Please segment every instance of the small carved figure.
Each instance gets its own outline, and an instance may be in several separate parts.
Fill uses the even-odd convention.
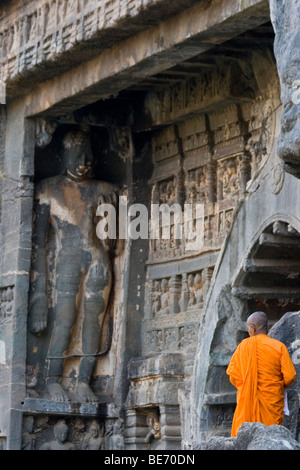
[[[239,181],[236,163],[233,161],[229,161],[226,166],[225,169],[223,180],[223,192],[227,195],[233,195],[237,193],[239,189]]]
[[[35,446],[36,438],[33,428],[34,428],[34,417],[32,416],[24,416],[23,423],[23,427],[22,446],[22,450],[35,450]]]
[[[40,448],[39,450],[56,450],[54,451],[63,450],[76,450],[76,448],[74,444],[70,442],[67,442],[68,430],[69,430],[68,426],[64,420],[59,420],[54,426],[54,440],[43,444]]]
[[[188,282],[189,296],[188,309],[190,309],[194,307],[195,303],[195,288],[194,275],[192,274],[191,273],[188,277],[188,279],[187,284]]]
[[[161,438],[161,434],[159,418],[158,413],[155,411],[150,411],[147,416],[147,419],[146,419],[149,430],[145,438],[145,443],[150,443],[152,439],[159,439]]]
[[[194,279],[195,291],[195,302],[197,306],[199,306],[203,304],[203,288],[204,282],[200,273],[197,273]]]
[[[161,298],[161,309],[160,313],[163,314],[168,314],[169,312],[169,295],[170,297],[169,291],[170,287],[169,285],[169,281],[166,279],[162,279],[161,284],[161,293],[162,291]]]
[[[39,397],[39,394],[34,390],[37,385],[38,380],[37,379],[37,374],[33,367],[31,366],[27,366],[26,371],[26,383],[27,395],[28,397],[37,398]]]
[[[100,427],[99,422],[98,424],[97,420],[93,420],[90,424],[88,430],[87,436],[85,437],[83,446],[84,450],[99,450],[103,449],[104,441],[104,429]]]
[[[113,434],[111,438],[111,449],[114,450],[123,450],[124,448],[123,425],[124,424],[123,420],[119,418],[115,422],[113,428]]]
[[[70,440],[73,442],[77,449],[82,449],[83,446],[83,442],[85,438],[85,424],[84,420],[79,417],[75,417],[75,419],[73,423],[72,423]]]
[[[154,317],[159,311],[161,307],[161,296],[160,283],[159,281],[155,281],[154,285],[154,289],[152,293],[152,313]]]

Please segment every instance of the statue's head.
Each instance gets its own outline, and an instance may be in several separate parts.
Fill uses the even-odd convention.
[[[90,430],[91,434],[94,438],[97,438],[100,434],[100,427],[97,421],[95,420],[93,420],[90,426]]]
[[[57,441],[60,442],[64,443],[67,439],[68,431],[68,426],[64,420],[61,420],[57,422],[54,427],[54,434]]]
[[[89,179],[92,175],[94,161],[90,138],[89,134],[82,131],[70,131],[65,136],[63,140],[63,148],[62,161],[66,174],[72,178],[77,179]]]

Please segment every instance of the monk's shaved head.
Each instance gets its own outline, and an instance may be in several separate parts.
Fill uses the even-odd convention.
[[[268,329],[268,320],[267,315],[263,312],[257,311],[259,312],[255,312],[249,316],[247,320],[247,324],[248,328],[252,327],[254,331],[254,334],[258,334],[267,333]]]

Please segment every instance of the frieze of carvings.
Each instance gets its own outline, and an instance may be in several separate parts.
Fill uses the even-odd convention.
[[[151,118],[153,126],[161,124],[167,124],[191,115],[198,112],[202,113],[211,111],[216,108],[228,105],[228,102],[234,103],[243,102],[253,99],[254,93],[248,78],[247,81],[249,86],[246,92],[243,81],[244,75],[238,64],[232,64],[227,67],[226,72],[216,69],[204,71],[196,77],[191,78],[181,83],[177,83],[171,86],[166,90],[152,91],[148,93],[145,104],[145,111]],[[236,81],[237,72],[241,80]],[[232,85],[234,80],[234,88]]]
[[[146,108],[150,113],[153,123],[157,124],[174,120],[182,115],[186,114],[188,109],[189,113],[200,107],[211,105],[211,100],[218,98],[224,94],[224,99],[229,91],[230,82],[228,74],[225,78],[215,70],[204,72],[196,78],[195,77],[182,83],[176,83],[168,89],[150,92],[146,102]]]
[[[199,158],[203,159],[207,156],[210,157],[210,138],[209,131],[207,128],[207,123],[204,115],[199,115],[201,116],[196,116],[191,119],[188,119],[178,125],[178,131],[182,144],[182,149],[185,155],[185,163],[184,161],[185,168],[189,168],[198,164],[199,164]]]
[[[174,275],[168,278],[156,279],[150,281],[150,285],[147,289],[147,302],[146,307],[148,314],[144,324],[145,332],[145,340],[143,346],[145,354],[180,351],[192,351],[196,348],[197,342],[197,334],[203,308],[203,304],[208,292],[213,272],[213,267],[208,267],[198,271],[179,275]]]
[[[175,130],[173,126],[169,126],[160,132],[152,138],[152,145],[153,161],[156,163],[170,158],[175,156],[179,154],[178,143],[178,138],[176,137]]]
[[[155,134],[152,138],[152,159],[154,166],[154,170],[150,182],[154,185],[158,182],[169,179],[179,174],[181,170],[181,158],[179,148],[179,140],[176,134],[174,126],[168,126]]]
[[[248,103],[226,105],[217,110],[209,111],[206,117],[199,115],[188,117],[176,126],[170,125],[155,134],[152,142],[154,170],[150,182],[153,186],[152,203],[166,202],[171,206],[174,202],[182,205],[182,220],[184,220],[185,209],[184,204],[204,204],[203,244],[198,249],[198,253],[211,249],[219,249],[231,226],[233,213],[238,202],[246,194],[249,182],[256,178],[259,170],[269,157],[273,148],[276,119],[275,115],[278,104],[278,90],[272,91],[268,90],[263,94],[252,99]],[[183,235],[176,238],[174,222],[171,215],[169,240],[163,239],[161,229],[159,238],[151,241],[150,245],[149,262],[154,263],[168,259],[183,257],[190,254],[190,247],[185,237],[184,223],[179,233]],[[284,180],[284,173],[278,163],[272,173],[273,191],[276,195],[281,190]],[[174,184],[175,192],[166,189],[172,188]],[[196,226],[196,218],[192,226]],[[179,93],[178,87],[175,92]]]
[[[112,450],[120,450],[124,448],[123,428],[123,419],[107,419],[105,423],[104,420],[95,418],[82,418],[77,416],[71,417],[59,417],[44,415],[25,415],[23,421],[22,450]]]
[[[197,336],[199,325],[199,321],[196,323],[190,323],[184,324],[170,328],[154,329],[151,330],[146,333],[144,345],[143,344],[145,354],[158,354],[163,352],[194,351],[197,345]]]
[[[204,204],[204,215],[201,221],[194,210],[192,218],[189,222],[189,226],[195,234],[199,232],[203,238],[203,243],[196,245],[194,249],[189,243],[186,233],[187,222],[185,220],[185,209],[181,211],[181,222],[176,225],[174,215],[170,210],[170,223],[165,228],[161,219],[156,237],[150,240],[149,262],[153,263],[168,259],[180,258],[187,255],[204,252],[211,248],[218,249],[222,243],[231,226],[233,213],[238,200],[241,196],[240,165],[239,161],[232,160],[231,162],[223,163],[222,168],[218,173],[218,196],[219,200],[215,203],[204,202],[208,200],[208,193],[207,184],[198,187],[200,192],[196,193],[197,187],[192,183],[186,187],[186,204]],[[163,232],[168,235],[163,237]],[[197,221],[200,223],[197,227]]]
[[[196,272],[182,274],[160,279],[155,279],[150,281],[150,286],[148,289],[147,301],[150,306],[148,310],[150,314],[150,318],[157,319],[157,318],[171,315],[172,321],[175,319],[174,314],[179,314],[185,312],[202,309],[204,301],[208,291],[212,275],[213,268],[205,268]]]
[[[4,324],[11,321],[12,316],[12,312],[14,295],[14,287],[12,286],[8,286],[10,287],[5,287],[0,289],[0,325]]]
[[[227,200],[223,200],[215,204],[205,207],[205,214],[202,228],[204,236],[203,244],[199,249],[196,245],[194,250],[192,246],[188,246],[189,241],[184,236],[184,225],[182,229],[183,235],[179,240],[174,238],[174,224],[170,226],[170,238],[165,240],[161,239],[150,240],[149,264],[158,263],[167,260],[180,259],[184,257],[201,253],[211,249],[220,249],[224,238],[230,229],[232,223],[235,205],[232,201],[237,202],[232,199]],[[196,219],[193,219],[194,225],[193,229],[196,233]]]
[[[51,59],[57,54],[69,49],[77,43],[89,39],[99,30],[108,28],[124,17],[130,12],[130,15],[137,14],[141,6],[152,1],[149,0],[99,0],[42,0],[26,4],[26,10],[22,6],[16,15],[15,11],[5,18],[5,24],[0,24],[0,49],[1,79],[5,81],[13,76],[46,60]]]
[[[232,105],[213,112],[209,114],[210,128],[213,134],[213,156],[215,160],[230,156],[244,151],[245,145],[245,139],[244,137],[247,131],[247,127],[244,121],[241,117],[237,105]]]

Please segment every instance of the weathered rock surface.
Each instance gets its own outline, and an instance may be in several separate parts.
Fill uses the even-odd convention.
[[[274,425],[268,427],[261,423],[244,423],[239,430],[237,437],[230,438],[222,437],[213,437],[207,441],[193,447],[198,450],[300,450],[300,443],[296,441],[291,432],[286,428],[284,426]]]
[[[298,22],[300,8],[300,4],[299,0],[291,1],[271,0],[270,4],[271,10],[271,17],[276,34],[274,48],[277,61],[279,75],[281,84],[282,94],[283,111],[281,121],[281,131],[278,142],[278,153],[285,163],[285,169],[299,178],[299,167],[300,151],[299,130],[300,126],[299,111],[299,62],[300,58],[298,45],[300,40]]]
[[[273,326],[269,331],[269,336],[282,342],[286,345],[288,349],[297,372],[297,376],[295,382],[288,390],[288,396],[289,416],[285,416],[283,426],[273,425],[268,427],[261,423],[243,423],[236,438],[230,438],[219,436],[213,436],[207,442],[202,442],[194,447],[200,450],[300,450],[299,433],[298,425],[299,409],[300,361],[299,357],[300,343],[300,311],[296,312],[288,312],[277,322]]]
[[[299,425],[300,391],[300,311],[296,312],[288,312],[269,330],[269,336],[282,342],[286,345],[288,349],[297,373],[296,380],[288,389],[288,398],[289,416],[285,416],[283,424],[288,428],[297,439],[299,439]]]

